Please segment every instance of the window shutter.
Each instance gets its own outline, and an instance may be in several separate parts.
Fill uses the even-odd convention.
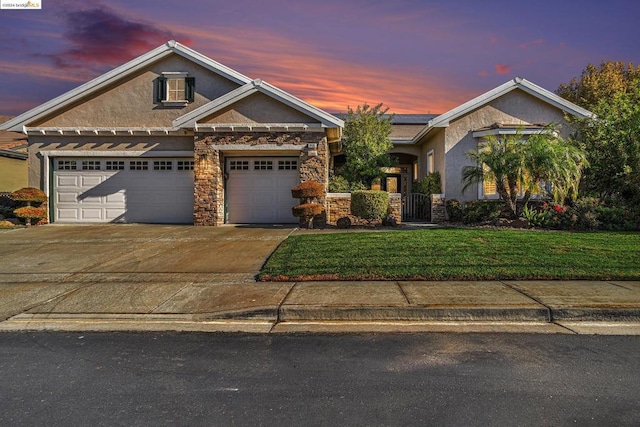
[[[162,101],[166,100],[166,78],[164,77],[158,77],[155,81],[155,97],[154,101],[157,103],[162,102]]]
[[[193,77],[186,77],[185,80],[185,99],[190,102],[193,102],[195,99],[195,78]]]

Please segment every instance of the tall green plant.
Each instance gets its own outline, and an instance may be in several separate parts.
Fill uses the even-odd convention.
[[[372,107],[366,104],[357,107],[355,111],[349,107],[347,118],[345,122],[343,149],[346,160],[343,171],[345,178],[351,183],[362,183],[369,189],[374,178],[381,178],[385,175],[381,168],[392,166],[393,162],[389,153],[393,145],[389,137],[391,130],[391,117],[386,114],[389,108],[384,108],[382,103]]]
[[[598,195],[603,198],[616,197],[621,198],[627,203],[640,204],[640,67],[631,63],[604,61],[598,66],[589,63],[579,77],[573,78],[569,84],[563,84],[556,90],[559,95],[595,113],[596,118],[579,119],[572,117],[568,118],[577,129],[576,138],[585,148],[590,165],[584,172],[583,187],[586,192]]]

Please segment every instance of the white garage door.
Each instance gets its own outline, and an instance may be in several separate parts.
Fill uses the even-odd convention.
[[[193,175],[193,158],[55,158],[54,162],[53,181],[53,203],[54,221],[76,223],[126,222],[159,223],[193,223],[194,180]]]
[[[254,158],[227,158],[226,163],[227,178],[226,183],[227,223],[294,223],[298,221],[292,214],[291,208],[299,203],[298,199],[293,199],[291,195],[291,189],[299,183],[298,158],[294,157],[273,158],[269,157],[258,157]]]

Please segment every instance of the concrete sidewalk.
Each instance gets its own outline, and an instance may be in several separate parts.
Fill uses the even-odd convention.
[[[217,275],[214,283],[208,274],[112,273],[82,273],[64,277],[57,274],[0,274],[0,331],[34,330],[103,331],[123,330],[236,331],[261,333],[278,332],[411,332],[430,331],[640,334],[640,281],[520,281],[430,282],[395,281],[379,282],[262,282],[223,280]]]

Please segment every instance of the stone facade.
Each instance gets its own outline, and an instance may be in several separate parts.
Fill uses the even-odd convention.
[[[224,190],[222,161],[220,151],[215,148],[211,139],[207,137],[196,137],[194,144],[194,225],[199,226],[213,225],[218,226],[224,224]]]
[[[325,207],[326,215],[328,224],[335,225],[340,218],[347,217],[351,217],[350,205],[351,201],[351,193],[328,193],[326,198]],[[396,220],[397,224],[400,224],[402,220],[402,206],[401,195],[398,193],[393,193],[389,195],[389,211],[391,216]]]
[[[402,199],[401,194],[397,193],[393,193],[388,196],[390,197],[389,204],[389,213],[392,217],[396,219],[397,224],[400,224],[402,221]]]
[[[446,200],[444,194],[431,194],[431,223],[440,223],[446,221],[446,203],[445,205]]]
[[[329,193],[326,198],[325,209],[328,224],[335,225],[338,219],[349,216],[350,214],[350,199],[351,201],[350,193]]]
[[[328,148],[324,133],[314,132],[301,132],[297,133],[281,132],[222,132],[214,134],[198,134],[194,139],[194,225],[205,226],[218,226],[224,224],[225,220],[224,204],[224,150],[233,150],[233,145],[242,145],[243,151],[248,157],[253,155],[252,148],[262,153],[272,148],[274,155],[290,146],[292,150],[300,151],[299,173],[301,182],[312,180],[320,182],[326,189],[328,184]],[[317,201],[324,205],[324,197]]]

